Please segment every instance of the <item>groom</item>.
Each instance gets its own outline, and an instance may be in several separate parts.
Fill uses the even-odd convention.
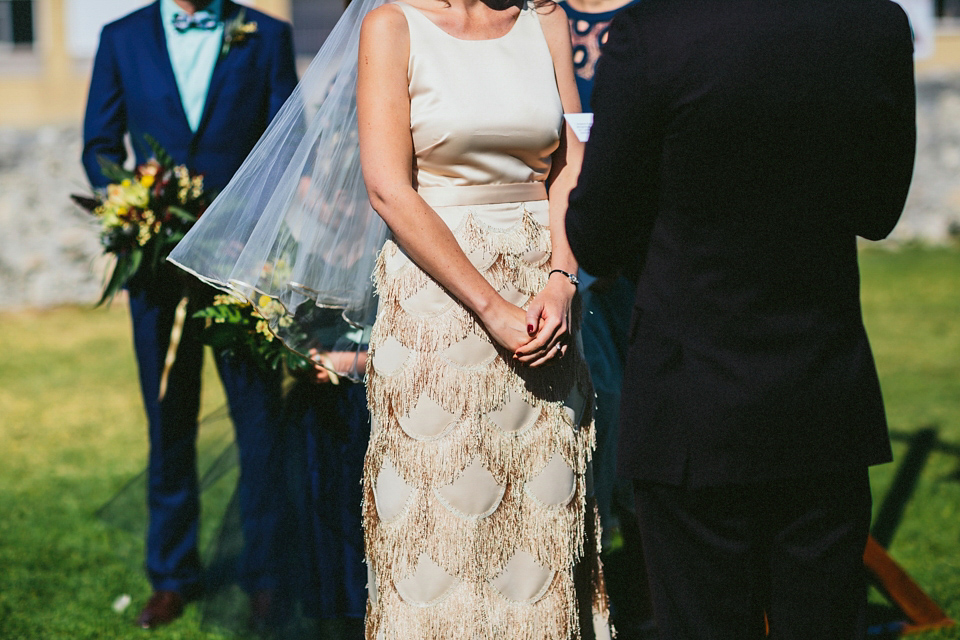
[[[567,224],[569,241],[583,269],[600,276],[629,271],[639,276],[623,390],[619,463],[622,474],[632,477],[657,624],[662,638],[747,640],[764,637],[766,613],[771,639],[862,639],[867,593],[862,558],[872,509],[867,467],[891,459],[882,398],[860,311],[857,236],[876,240],[888,235],[899,218],[911,179],[915,145],[915,104],[910,26],[901,8],[888,0],[829,1],[823,0],[644,0],[615,17],[596,74],[592,104],[596,115],[578,185],[571,195]]]
[[[128,132],[139,165],[151,155],[143,136],[150,135],[179,163],[203,174],[207,189],[222,190],[295,87],[296,75],[289,25],[228,0],[160,0],[104,27],[94,66],[84,124],[83,165],[94,188],[108,184],[98,165],[99,156],[120,164],[126,160],[124,137]],[[147,570],[154,592],[138,619],[138,625],[148,629],[170,622],[181,614],[185,602],[197,596],[202,588],[197,542],[199,509],[196,461],[196,441],[203,348],[198,336],[202,324],[189,316],[203,304],[196,285],[164,400],[157,399],[175,313],[185,285],[171,266],[155,278],[136,277],[128,285],[136,354],[149,432]],[[216,361],[235,427],[241,467],[239,495],[245,545],[240,571],[241,586],[251,595],[253,621],[268,616],[273,589],[279,501],[273,495],[279,482],[280,378],[239,357],[217,356]]]

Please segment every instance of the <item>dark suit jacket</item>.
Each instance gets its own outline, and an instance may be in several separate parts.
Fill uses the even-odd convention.
[[[633,478],[692,487],[756,481],[845,470],[891,459],[878,378],[861,318],[856,235],[878,240],[889,233],[900,216],[911,178],[915,148],[915,100],[910,28],[901,8],[886,0],[645,0],[615,18],[597,70],[593,100],[595,118],[579,183],[571,196],[567,224],[570,243],[583,268],[594,275],[640,271],[621,411],[620,470]]]
[[[297,82],[290,25],[246,7],[246,22],[257,22],[257,31],[241,43],[236,43],[215,64],[201,121],[195,133],[190,130],[181,102],[166,44],[159,3],[155,2],[104,27],[94,65],[84,124],[83,164],[91,182],[96,188],[106,184],[97,161],[99,155],[122,164],[126,157],[122,137],[129,130],[138,165],[153,155],[142,137],[147,133],[157,139],[174,160],[204,174],[206,187],[218,190],[224,187],[254,146],[270,121],[291,94]],[[242,8],[230,0],[223,0],[223,18],[226,23]]]

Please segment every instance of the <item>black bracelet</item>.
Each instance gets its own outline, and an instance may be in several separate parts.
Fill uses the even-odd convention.
[[[575,286],[579,285],[580,282],[576,275],[565,271],[560,269],[554,269],[549,272],[548,279],[552,274],[557,273],[561,274],[567,278]]]

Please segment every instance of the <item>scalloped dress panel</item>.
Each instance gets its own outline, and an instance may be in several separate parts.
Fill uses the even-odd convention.
[[[610,637],[606,596],[597,549],[599,530],[589,486],[589,462],[594,442],[592,414],[594,396],[580,347],[574,344],[557,364],[533,370],[513,362],[510,354],[495,344],[475,316],[418,266],[391,240],[381,252],[374,277],[381,302],[369,345],[367,388],[373,426],[364,469],[364,529],[369,572],[367,640],[560,640]],[[551,252],[548,207],[544,185],[560,137],[562,110],[551,57],[534,7],[525,5],[508,34],[491,40],[464,40],[451,36],[413,7],[400,2],[410,33],[409,85],[416,188],[447,225],[473,265],[504,298],[524,309],[547,282]]]

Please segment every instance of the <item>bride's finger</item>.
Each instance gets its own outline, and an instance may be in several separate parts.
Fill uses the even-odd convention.
[[[532,340],[518,349],[515,354],[520,361],[530,361],[531,357],[544,353],[554,346],[558,339],[558,332],[562,325],[559,321],[553,320],[548,320],[542,324],[540,329]]]
[[[536,300],[530,304],[525,315],[527,331],[530,336],[535,336],[541,328],[541,316],[543,308],[543,304]]]

